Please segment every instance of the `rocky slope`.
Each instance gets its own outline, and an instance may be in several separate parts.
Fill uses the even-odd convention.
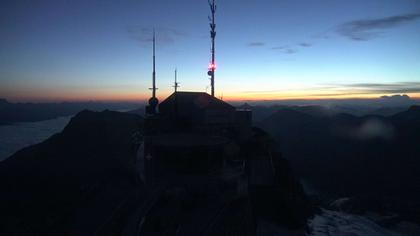
[[[420,184],[420,106],[413,106],[407,110],[391,116],[380,116],[372,115],[359,117],[347,114],[324,115],[320,113],[312,114],[289,109],[281,109],[259,125],[277,140],[284,155],[292,164],[293,169],[302,177],[316,187],[323,195],[331,198],[348,197],[357,197],[357,204],[353,204],[352,212],[361,213],[368,210],[379,212],[398,212],[403,219],[412,220],[420,222],[419,200],[420,196],[419,188]]]
[[[270,178],[270,183],[249,189],[249,194],[228,200],[218,196],[202,198],[209,200],[193,205],[200,199],[193,195],[182,195],[181,198],[166,195],[174,186],[170,186],[160,191],[164,195],[154,195],[152,190],[147,191],[136,172],[136,154],[138,147],[138,138],[143,126],[143,118],[134,114],[107,111],[101,112],[84,111],[74,116],[62,132],[54,135],[42,143],[22,149],[9,158],[0,163],[0,235],[135,235],[138,230],[138,221],[147,215],[144,229],[148,225],[155,227],[156,223],[152,215],[161,215],[159,208],[168,216],[170,211],[177,216],[167,220],[194,219],[193,215],[211,215],[212,207],[218,203],[210,199],[218,199],[222,210],[213,221],[205,235],[221,235],[219,233],[240,232],[255,236],[256,230],[262,229],[258,222],[262,220],[284,227],[303,230],[307,218],[311,215],[313,210],[302,189],[301,185],[293,175],[287,160],[283,158],[268,134],[258,128],[254,128],[252,138],[239,144],[241,150],[237,157],[248,162],[248,169],[253,169],[254,179],[263,174],[252,163],[271,163],[270,170],[274,173]],[[184,222],[182,229],[194,229],[193,225]],[[174,212],[167,209],[177,209],[186,204],[187,210],[181,207],[181,212]],[[261,162],[260,157],[271,158]]]
[[[108,111],[100,112],[82,111],[73,118],[62,132],[54,135],[42,143],[23,149],[4,161],[0,163],[0,184],[1,188],[0,201],[0,235],[91,235],[95,232],[100,231],[101,227],[123,202],[127,201],[140,192],[142,185],[136,177],[135,171],[136,145],[133,141],[133,134],[142,128],[142,117],[135,115]]]

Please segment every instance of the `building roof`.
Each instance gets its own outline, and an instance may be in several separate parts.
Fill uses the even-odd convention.
[[[159,107],[161,111],[167,109],[172,110],[176,103],[178,109],[182,110],[186,109],[191,110],[215,109],[219,109],[234,110],[235,108],[231,105],[204,92],[187,92],[179,91],[173,93],[161,103]]]

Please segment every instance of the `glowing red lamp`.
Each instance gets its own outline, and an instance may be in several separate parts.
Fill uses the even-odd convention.
[[[216,70],[216,64],[214,63],[215,64],[211,63],[209,65],[209,70],[214,71],[212,70]]]

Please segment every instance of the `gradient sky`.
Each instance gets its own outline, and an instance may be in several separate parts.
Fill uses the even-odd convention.
[[[229,100],[369,97],[404,93],[420,98],[420,0],[331,0],[325,1],[303,0],[218,0],[216,18],[217,27],[216,50],[216,95]],[[155,27],[157,35],[157,78],[158,94],[161,100],[172,91],[174,68],[178,67],[178,77],[182,90],[208,91],[209,80],[206,74],[210,56],[210,44],[208,18],[209,10],[207,0],[137,0],[117,1],[105,0],[91,1],[59,0],[45,1],[18,0],[0,2],[0,96],[13,101],[113,100],[141,100],[150,96],[151,76],[151,29]]]

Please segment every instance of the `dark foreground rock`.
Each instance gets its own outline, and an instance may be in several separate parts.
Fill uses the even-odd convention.
[[[99,232],[110,216],[117,214],[124,202],[131,201],[140,195],[142,185],[136,177],[135,169],[136,151],[137,147],[133,140],[133,134],[142,128],[142,118],[136,115],[109,111],[100,112],[82,111],[73,118],[62,132],[54,135],[42,143],[23,149],[4,161],[0,163],[0,235],[91,235],[95,232]]]
[[[260,165],[261,157],[265,156],[270,157],[271,166],[273,173],[273,177],[270,184],[266,183],[254,186],[249,186],[249,195],[253,208],[253,212],[254,216],[261,220],[274,223],[275,225],[283,227],[287,229],[302,229],[306,226],[307,220],[313,213],[315,209],[310,202],[303,190],[303,188],[290,167],[288,160],[282,157],[281,153],[277,148],[276,142],[265,132],[258,128],[254,128],[254,136],[250,141],[243,146],[244,151],[248,157],[248,167],[250,170],[255,169],[255,164]],[[262,170],[256,173],[259,176],[264,175],[264,172],[269,172],[269,170]],[[260,157],[256,161],[255,157]],[[249,177],[252,179],[252,175]]]
[[[202,192],[206,185],[213,182],[200,182],[197,176],[184,183],[181,175],[178,182],[174,180],[153,188],[145,186],[140,179],[137,152],[143,126],[143,118],[134,114],[107,111],[101,112],[83,111],[76,115],[69,123],[62,132],[39,144],[21,150],[0,164],[0,235],[156,235],[155,232],[166,232],[165,235],[199,235],[225,235],[256,235],[257,230],[265,230],[259,223],[263,221],[285,228],[298,229],[302,232],[313,210],[302,189],[301,185],[293,175],[287,160],[283,158],[268,134],[257,128],[253,128],[251,137],[244,141],[236,140],[232,133],[232,140],[236,142],[238,151],[235,158],[226,162],[236,166],[238,160],[243,160],[247,190],[236,193],[237,185],[231,185],[228,181],[209,192]],[[212,179],[211,176],[201,176],[202,179]],[[194,181],[199,183],[194,187],[189,186]],[[229,173],[224,173],[225,178],[230,180]]]

